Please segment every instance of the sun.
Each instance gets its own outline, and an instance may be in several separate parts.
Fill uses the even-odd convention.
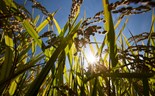
[[[88,59],[88,63],[93,64],[97,63],[98,59],[99,58],[93,55],[89,55],[87,59]]]
[[[87,60],[84,65],[84,69],[86,69],[86,71],[89,66],[93,66],[97,64],[99,60],[99,57],[98,57],[94,55],[90,54],[88,55],[87,56]]]
[[[96,65],[99,61],[100,60],[98,55],[97,57],[95,53],[97,52],[91,50],[88,46],[85,51],[84,49],[84,53],[85,61],[84,59],[85,64],[84,62],[84,67],[86,68],[91,65]]]

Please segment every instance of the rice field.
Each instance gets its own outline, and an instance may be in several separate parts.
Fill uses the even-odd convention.
[[[117,2],[111,3],[107,0],[102,0],[102,4],[103,8],[102,11],[95,13],[93,17],[80,18],[79,16],[83,0],[72,0],[72,3],[68,20],[62,28],[55,18],[55,14],[60,10],[55,10],[55,12],[51,13],[42,4],[35,0],[24,1],[33,3],[32,8],[37,9],[45,15],[43,20],[39,15],[32,19],[33,12],[29,12],[26,7],[13,0],[0,0],[0,95],[3,96],[154,96],[155,92],[155,33],[154,29],[155,21],[155,16],[154,12],[155,2],[152,0],[118,0]],[[142,32],[137,35],[133,35],[132,31],[128,29],[130,37],[124,35],[124,31],[131,15],[142,15],[148,12],[152,12],[151,24],[149,32]],[[113,18],[114,14],[117,14],[119,18],[118,17],[115,24]],[[97,41],[99,35],[104,37],[102,42]],[[52,27],[55,27],[57,34],[53,31]],[[42,32],[44,28],[48,28],[46,32]],[[120,29],[117,35],[116,31],[118,27]],[[138,6],[133,6],[134,4]],[[41,22],[37,21],[41,20]]]

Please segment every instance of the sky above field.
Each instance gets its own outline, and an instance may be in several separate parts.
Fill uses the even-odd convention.
[[[45,6],[48,11],[52,13],[53,12],[57,10],[60,10],[56,13],[55,17],[59,24],[60,24],[61,28],[63,28],[63,27],[67,21],[68,19],[69,13],[70,15],[70,10],[72,2],[72,0],[35,0],[39,2],[44,6]],[[138,15],[134,15],[126,17],[129,18],[129,21],[127,25],[127,28],[131,30],[131,32],[135,35],[142,32],[147,31],[149,31],[150,27],[149,29],[151,22],[151,12],[147,12],[149,13],[145,13]],[[81,12],[79,18],[83,17],[84,16],[84,12],[86,13],[86,17],[91,17],[95,15],[95,13],[99,12],[99,11],[103,10],[102,1],[103,0],[84,0],[82,5],[81,8]],[[28,0],[27,0],[28,2],[27,1],[26,6],[29,10],[31,14],[31,10],[32,11],[30,7],[31,7],[31,2]],[[34,17],[41,14],[40,11],[36,10],[35,9],[34,16]],[[23,4],[23,1],[25,0],[14,0],[21,4]],[[109,0],[110,4],[112,2],[118,1],[119,0]],[[112,16],[114,17],[114,21],[115,21],[118,15],[114,15],[116,16]],[[124,33],[128,33],[130,32],[126,32]],[[118,28],[119,30],[119,27]]]
[[[149,32],[150,31],[152,15],[152,11],[138,15],[126,16],[124,20],[123,20],[124,22],[127,17],[129,20],[125,29],[123,32],[127,37],[131,37],[131,33],[130,35],[129,30],[131,31],[133,35],[137,35],[137,34],[145,32]],[[55,12],[57,9],[58,11],[55,16],[55,18],[58,22],[60,25],[62,29],[63,27],[67,21],[69,16],[72,3],[72,0],[36,0],[39,2],[51,13]],[[86,13],[86,17],[92,17],[98,12],[103,10],[102,1],[103,0],[84,0],[83,4],[82,4],[79,18],[81,18],[85,15],[83,14]],[[32,12],[32,8],[31,7],[32,3],[29,1],[28,1],[25,6],[27,7],[30,13]],[[41,18],[43,16],[39,10],[35,9],[34,12],[34,17],[38,16],[39,14]],[[123,23],[122,22],[118,28],[117,27],[116,34],[118,34],[122,27]],[[113,15],[113,18],[114,24],[119,15]],[[97,39],[100,41],[98,42],[102,42],[103,38],[103,34],[102,36],[98,36]],[[22,4],[24,3],[20,1],[22,0],[14,0],[18,3]],[[112,2],[118,1],[119,0],[109,0],[110,4]],[[88,54],[86,55],[91,56],[91,53],[87,52]]]
[[[57,13],[55,17],[57,21],[58,21],[62,28],[64,24],[65,24],[68,19],[68,15],[69,15],[72,2],[72,0],[37,0],[40,2],[46,7],[49,12],[53,12],[58,9],[60,10]],[[151,23],[151,14],[149,13],[143,13],[145,14],[138,15],[134,15],[127,17],[129,18],[129,22],[128,22],[127,26],[131,31],[132,32],[134,33],[132,34],[137,34],[143,31],[149,31],[149,27]],[[84,16],[84,12],[86,12],[86,17],[92,17],[98,12],[102,10],[103,10],[102,1],[103,0],[84,0],[84,1],[81,7],[81,12],[80,17],[83,17]],[[114,2],[119,0],[109,0],[109,2]],[[114,17],[114,21],[115,21],[118,15],[115,15]]]

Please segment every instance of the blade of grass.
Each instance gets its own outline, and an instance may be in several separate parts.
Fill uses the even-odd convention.
[[[45,49],[45,45],[41,39],[39,39],[39,36],[37,31],[35,31],[35,30],[29,22],[28,20],[24,20],[23,22],[23,26],[26,30],[32,37],[42,50],[47,57],[51,56],[50,55],[49,50]]]
[[[93,96],[97,95],[97,84],[98,80],[99,79],[95,78],[94,82],[93,86],[94,84],[93,88],[92,95]]]
[[[35,26],[40,18],[40,15],[36,16],[36,18],[34,20],[34,21]]]
[[[42,31],[43,29],[43,27],[44,29],[46,25],[49,24],[49,20],[50,22],[52,18],[53,20],[53,17],[56,13],[57,11],[53,13],[43,21],[41,23],[36,29],[38,33]]]
[[[19,77],[18,77],[13,81],[11,82],[9,90],[9,95],[13,96],[17,88],[17,84],[19,81]]]
[[[117,40],[122,33],[125,28],[127,23],[128,23],[128,18],[127,18],[120,31],[116,39]]]
[[[4,85],[9,81],[17,77],[21,74],[28,70],[29,69],[35,66],[36,66],[38,65],[34,65],[44,57],[46,56],[42,55],[42,53],[40,53],[35,57],[33,57],[30,61],[23,65],[18,66],[17,69],[14,74],[10,76],[6,79],[1,81],[0,84],[0,86],[3,86]]]
[[[53,16],[53,21],[57,29],[59,35],[61,33],[61,29],[58,23]]]
[[[13,48],[14,46],[12,36],[12,32],[9,30],[4,30],[5,32],[4,39],[5,37],[5,46],[6,44],[5,48],[4,61],[4,62],[1,67],[0,74],[0,83],[4,81],[9,78],[9,77],[11,73],[14,56],[13,55],[13,50],[14,52]],[[2,95],[2,93],[5,87],[5,85],[4,85],[0,87],[0,95]]]
[[[123,15],[120,15],[117,20],[116,25],[115,23],[114,29],[116,29],[120,24],[122,20],[122,18],[119,18]]]
[[[75,34],[77,29],[78,29],[80,24],[76,24],[78,25],[74,27],[72,32],[68,35],[66,36],[68,37],[64,38],[60,44],[62,46],[58,46],[58,47],[54,52],[45,66],[40,73],[36,78],[32,84],[31,85],[26,94],[26,96],[30,95],[28,96],[33,96],[37,95],[39,89],[44,80],[48,74],[50,70],[54,70],[54,66],[55,62],[60,54],[61,54],[68,44],[73,43],[72,38]]]
[[[108,47],[108,48],[110,55],[110,60],[112,64],[112,67],[115,67],[116,66],[118,62],[117,55],[117,48],[116,43],[115,39],[116,41],[115,36],[115,32],[112,18],[111,13],[109,9],[109,4],[108,0],[102,0],[104,10],[104,14],[105,20],[106,21],[105,24],[105,29],[107,32],[106,36],[106,40]]]
[[[6,5],[10,7],[12,7],[16,9],[17,9],[17,7],[13,1],[14,0],[5,0]]]
[[[39,39],[39,37],[38,33],[37,33],[29,22],[28,20],[24,20],[23,22],[23,26],[26,30],[33,38],[37,43],[38,44],[40,48],[44,49],[45,48],[45,44],[40,40],[42,39]]]
[[[26,53],[30,50],[31,46],[31,44],[29,44],[28,47],[21,51],[18,56],[18,62],[22,62],[21,61]]]
[[[8,77],[9,77],[12,65],[13,61],[13,48],[14,46],[12,37],[12,33],[10,32],[5,32],[5,42],[6,46],[5,53],[5,58],[3,66],[2,64],[2,69],[0,71],[1,76],[0,81],[4,80]]]

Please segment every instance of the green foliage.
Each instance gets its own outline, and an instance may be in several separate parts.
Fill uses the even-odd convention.
[[[29,0],[33,3],[33,7],[38,9],[47,17],[38,25],[39,15],[34,18],[27,10],[25,6],[17,4],[14,0],[0,0],[0,95],[14,96],[80,96],[121,96],[132,96],[139,95],[150,96],[155,94],[155,86],[154,88],[155,80],[155,35],[154,28],[155,16],[152,12],[152,22],[150,28],[150,32],[145,32],[134,36],[130,30],[131,37],[127,38],[123,33],[129,20],[128,15],[139,14],[153,10],[154,2],[150,0],[124,0],[109,4],[107,0],[102,0],[104,10],[95,14],[93,17],[81,19],[79,20],[80,7],[83,1],[84,0],[73,0],[71,11],[68,20],[62,29],[55,18],[55,15],[58,10],[52,13],[48,12],[45,7],[35,0]],[[97,57],[96,61],[91,64],[87,55],[87,48],[95,56]],[[115,24],[113,22],[112,15],[118,13],[120,15]],[[43,32],[46,26],[53,27],[55,24],[57,34],[50,28],[45,32]],[[103,36],[103,42],[97,42],[97,34]],[[143,6],[139,5],[134,7],[131,5],[134,4],[140,3],[139,4],[143,3]],[[118,29],[118,25],[121,28],[117,36],[116,31]],[[119,7],[124,4],[129,6],[127,7]],[[85,68],[85,64],[89,64],[87,68]],[[38,33],[43,33],[42,36]],[[123,19],[127,16],[126,20]],[[45,40],[41,38],[47,38]]]

